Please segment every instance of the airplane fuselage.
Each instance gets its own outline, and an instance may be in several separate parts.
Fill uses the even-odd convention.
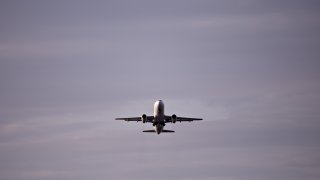
[[[162,132],[164,125],[165,127],[165,123],[164,106],[164,102],[163,104],[162,100],[159,100],[154,103],[154,120],[153,125],[155,130],[157,134],[160,134]]]

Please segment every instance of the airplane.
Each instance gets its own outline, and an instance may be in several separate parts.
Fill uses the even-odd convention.
[[[115,118],[115,120],[134,121],[141,121],[144,123],[153,123],[154,130],[145,130],[142,132],[146,132],[157,133],[158,135],[163,132],[164,133],[171,133],[175,132],[171,130],[167,130],[163,129],[165,125],[165,123],[169,122],[173,123],[180,122],[187,122],[203,120],[204,119],[199,118],[195,118],[179,117],[174,114],[172,116],[168,116],[164,114],[164,104],[162,100],[159,100],[154,103],[154,115],[152,116],[148,116],[145,114],[144,114],[140,117],[117,118]]]

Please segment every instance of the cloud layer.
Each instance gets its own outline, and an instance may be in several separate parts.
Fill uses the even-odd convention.
[[[0,173],[3,180],[60,179],[205,179],[229,180],[268,179],[319,179],[320,166],[319,119],[320,96],[319,69],[320,24],[319,3],[315,1],[178,1],[69,1],[31,1],[25,2],[1,1],[0,12],[1,31],[0,37]],[[167,124],[166,128],[175,130],[176,134],[149,135],[140,131],[151,128],[150,124],[115,122],[114,117],[139,116],[144,113],[151,115],[153,102],[159,99],[164,99],[167,114],[205,118],[203,122]]]

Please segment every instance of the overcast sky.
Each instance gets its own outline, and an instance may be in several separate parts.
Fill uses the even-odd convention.
[[[69,0],[45,1],[11,1],[1,0],[0,6],[0,180],[64,179],[73,180],[135,179],[140,180],[154,179],[247,180],[315,180],[320,178],[320,1],[303,0],[263,1],[256,0],[230,1],[189,0],[135,1],[73,1]],[[165,114],[204,118],[203,122],[167,124],[166,128],[177,132],[173,134],[144,134],[141,130],[152,129],[152,124],[132,123],[114,121],[116,117],[140,116],[145,113],[152,116],[154,101],[159,99],[165,101]]]

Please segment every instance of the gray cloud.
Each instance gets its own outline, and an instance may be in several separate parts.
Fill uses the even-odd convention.
[[[0,160],[0,172],[2,179],[166,179],[319,179],[319,107],[319,31],[319,3],[315,1],[248,1],[93,1],[31,1],[27,3],[14,1],[2,1],[0,8],[1,31],[0,36]],[[163,99],[166,104],[166,113],[187,116],[204,117],[204,122],[168,124],[167,129],[174,129],[176,133],[157,136],[140,133],[145,129],[150,129],[150,125],[113,121],[117,116],[139,116],[144,113],[151,114],[153,100]]]

